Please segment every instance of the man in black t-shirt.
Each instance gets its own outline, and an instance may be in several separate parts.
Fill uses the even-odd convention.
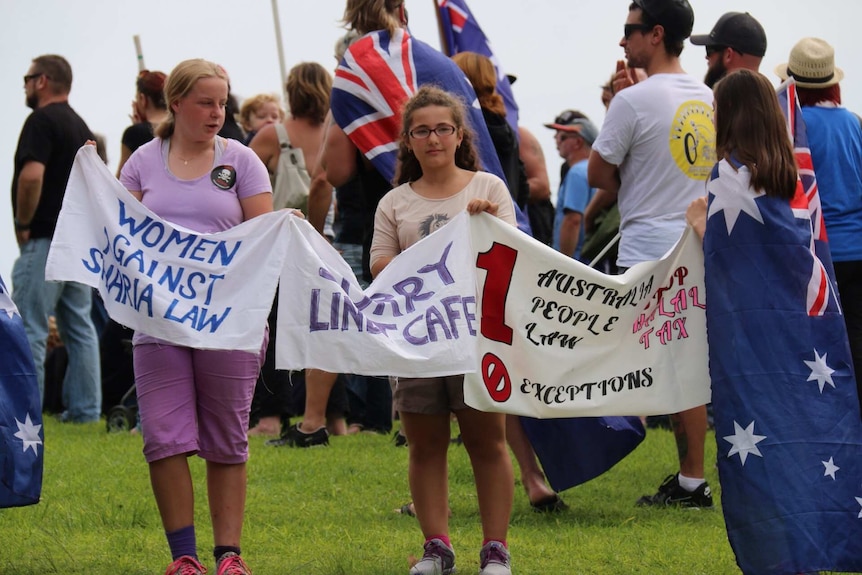
[[[72,165],[79,148],[94,137],[87,125],[67,103],[73,75],[69,63],[60,55],[44,55],[34,59],[24,79],[26,102],[33,111],[23,125],[15,156],[15,168],[11,191],[16,237],[20,252],[12,271],[13,299],[20,311],[36,365],[40,394],[44,393],[44,366],[49,315],[55,315],[60,333],[68,352],[69,362],[63,385],[63,393],[66,410],[61,418],[65,421],[83,423],[99,420],[101,409],[100,363],[97,333],[90,317],[91,291],[89,287],[72,282],[45,282],[45,265]]]

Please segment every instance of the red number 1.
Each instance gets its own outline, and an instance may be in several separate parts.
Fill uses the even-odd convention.
[[[508,246],[494,242],[489,250],[478,255],[476,266],[487,271],[482,293],[481,332],[485,338],[512,346],[513,330],[505,322],[505,307],[517,255],[517,251]],[[512,389],[511,380],[505,364],[498,356],[489,352],[482,359],[482,378],[491,399],[499,403],[504,403],[510,398]]]
[[[488,339],[509,345],[513,342],[513,330],[505,322],[505,307],[514,267],[517,256],[517,251],[508,246],[494,242],[489,250],[478,255],[476,264],[478,268],[486,270],[487,273],[482,292],[481,323],[481,334]]]

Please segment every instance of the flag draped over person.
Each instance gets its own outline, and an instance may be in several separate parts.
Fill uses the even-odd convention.
[[[467,104],[470,125],[477,135],[475,145],[479,152],[482,168],[506,181],[504,176],[480,110],[475,93],[463,73],[454,63],[432,47],[414,38],[405,30],[399,28],[391,37],[387,31],[370,32],[358,39],[349,47],[336,71],[332,89],[331,109],[335,121],[388,182],[394,178],[401,124],[401,108],[421,85],[432,84],[458,96]]]
[[[488,57],[494,65],[497,73],[497,81],[496,90],[502,96],[506,109],[506,118],[516,135],[518,132],[519,109],[513,94],[510,81],[493,50],[489,41],[467,5],[466,0],[437,0],[438,8],[438,22],[443,43],[443,50],[450,57],[460,52],[474,52]]]
[[[0,508],[23,506],[38,503],[41,495],[43,467],[43,440],[41,406],[35,368],[21,317],[1,277],[0,279],[0,439]]]
[[[724,162],[717,166],[708,185],[709,204],[704,245],[710,370],[723,509],[730,542],[743,574],[794,574],[821,571],[862,571],[862,425],[846,329],[831,279],[831,262],[821,259],[817,246],[826,248],[813,172],[803,159],[799,164],[803,184],[790,202],[748,189],[748,171],[736,170]],[[804,147],[802,118],[792,90],[783,95],[798,153]]]
[[[831,255],[828,244],[825,220],[823,214],[815,172],[808,142],[807,132],[797,94],[795,82],[792,78],[782,83],[777,92],[779,103],[787,121],[788,131],[793,143],[793,147],[798,169],[797,193],[790,207],[801,212],[808,211],[812,227],[810,248],[815,255],[812,262],[812,274],[808,285],[807,306],[809,314],[815,315],[823,313],[828,303],[828,291],[834,291],[835,280]]]
[[[387,181],[392,182],[394,177],[401,126],[401,111],[404,103],[424,84],[434,85],[461,98],[465,103],[468,116],[467,122],[475,134],[474,145],[478,153],[482,169],[506,180],[474,91],[464,74],[451,60],[429,45],[414,38],[406,30],[398,29],[391,37],[388,31],[376,31],[366,34],[350,45],[336,71],[332,89],[331,108],[334,119],[357,148]],[[530,234],[529,221],[524,213],[515,205],[518,228]]]

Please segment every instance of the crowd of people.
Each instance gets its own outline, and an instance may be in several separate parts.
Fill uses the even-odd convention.
[[[321,64],[305,62],[292,67],[287,82],[288,110],[274,95],[260,94],[233,105],[228,71],[207,60],[185,60],[168,73],[144,70],[137,76],[131,126],[123,133],[117,177],[134,198],[166,220],[199,232],[219,232],[274,209],[293,209],[333,243],[365,286],[403,250],[427,235],[461,211],[489,213],[514,226],[517,212],[526,213],[536,239],[562,253],[614,275],[665,254],[690,222],[703,235],[706,227],[706,183],[717,163],[751,176],[739,185],[761,189],[777,201],[789,201],[796,170],[788,143],[749,141],[735,133],[749,130],[738,103],[774,87],[757,70],[768,46],[764,29],[749,13],[727,12],[707,34],[691,36],[695,15],[687,0],[635,0],[629,5],[620,44],[625,56],[601,91],[608,112],[601,125],[574,109],[565,110],[544,126],[554,131],[563,176],[553,209],[544,157],[533,133],[508,125],[493,63],[485,56],[465,51],[451,60],[406,33],[407,15],[403,0],[347,0],[343,22],[349,33],[336,43],[336,60],[361,63],[377,45],[403,40],[429,55],[417,64],[417,91],[390,96],[379,106],[401,111],[379,143],[394,143],[390,157],[380,153],[354,120],[354,94]],[[557,512],[567,507],[547,483],[518,417],[477,411],[464,403],[463,376],[387,379],[309,369],[295,374],[274,369],[277,296],[259,352],[195,349],[172,344],[109,322],[98,329],[92,317],[100,302],[90,289],[73,282],[45,282],[45,263],[72,163],[79,148],[96,137],[68,104],[73,70],[61,55],[35,57],[23,80],[28,106],[34,110],[20,131],[11,196],[20,255],[13,269],[13,298],[21,312],[44,394],[49,319],[54,317],[67,357],[58,401],[61,422],[95,422],[134,383],[146,461],[172,559],[165,575],[206,574],[196,543],[189,455],[205,458],[217,575],[251,574],[241,554],[249,434],[272,435],[271,446],[308,447],[327,444],[331,436],[366,431],[391,434],[395,417],[401,420],[394,440],[409,450],[408,481],[412,499],[401,511],[417,518],[425,550],[410,575],[454,574],[457,561],[448,526],[447,448],[454,414],[474,472],[483,537],[479,560],[482,575],[506,575],[512,572],[507,538],[515,481],[507,444],[517,460],[523,486],[535,510]],[[841,106],[841,70],[827,41],[805,37],[775,74],[796,79],[855,366],[862,364],[862,145],[862,119]],[[701,406],[671,416],[680,466],[637,505],[710,508],[714,501],[703,470],[708,408]],[[280,195],[286,155],[300,171],[307,199],[295,206]],[[684,72],[679,58],[687,40],[705,48],[708,70],[703,82]],[[107,356],[134,369],[119,372],[100,355],[100,342],[120,350]],[[777,155],[760,156],[751,151],[774,144]],[[217,181],[210,175],[220,166],[230,172]],[[125,353],[120,342],[130,339],[133,352]],[[477,98],[481,109],[464,106]]]

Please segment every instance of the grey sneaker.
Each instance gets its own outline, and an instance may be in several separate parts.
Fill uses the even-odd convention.
[[[496,541],[491,541],[482,547],[480,554],[480,568],[479,575],[511,575],[512,571],[510,565],[511,559],[509,551],[500,543]]]
[[[424,553],[422,559],[409,571],[410,575],[448,575],[456,573],[454,550],[439,539],[434,539],[427,541],[424,545]]]

